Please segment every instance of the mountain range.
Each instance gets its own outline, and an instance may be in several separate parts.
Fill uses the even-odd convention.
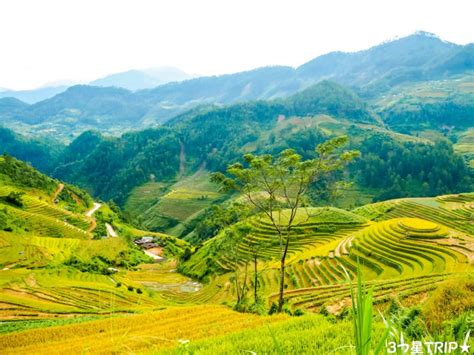
[[[0,116],[5,127],[0,130],[2,141],[0,153],[8,153],[59,179],[76,184],[103,200],[113,200],[150,229],[179,228],[175,234],[184,235],[194,219],[200,216],[206,203],[203,199],[194,201],[197,208],[186,218],[167,215],[160,196],[150,202],[146,215],[135,215],[136,208],[129,208],[136,189],[157,181],[165,191],[196,174],[201,178],[211,171],[221,171],[248,152],[276,154],[285,148],[292,148],[307,158],[314,156],[314,147],[326,139],[341,135],[351,136],[351,147],[364,153],[349,172],[359,196],[350,202],[351,206],[387,198],[414,196],[426,196],[470,190],[473,179],[469,167],[474,165],[474,139],[470,129],[474,127],[474,76],[473,45],[462,46],[446,42],[428,33],[417,33],[411,36],[385,43],[365,51],[350,53],[338,52],[319,57],[297,68],[285,67],[266,67],[245,72],[213,77],[203,77],[160,85],[151,89],[132,91],[123,88],[76,85],[51,98],[29,105],[15,98],[0,98]]]
[[[186,73],[179,69],[172,67],[158,67],[148,69],[136,70],[132,70],[111,74],[92,81],[87,84],[91,86],[108,87],[118,87],[127,89],[133,91],[151,88],[171,82],[176,82],[185,80],[195,77]],[[0,88],[0,98],[8,97],[18,99],[29,104],[33,104],[50,98],[67,90],[68,88],[78,84],[71,81],[65,81],[48,84],[36,89],[26,90],[12,90],[5,88]]]
[[[444,80],[453,80],[457,77],[473,74],[474,68],[474,44],[460,45],[443,41],[434,35],[424,32],[419,32],[410,36],[384,43],[366,50],[352,53],[334,52],[316,58],[297,68],[281,66],[259,68],[251,71],[219,76],[203,77],[165,84],[142,90],[132,91],[116,86],[127,86],[132,89],[142,86],[153,86],[157,79],[151,79],[150,72],[129,71],[104,78],[91,83],[103,87],[88,85],[73,86],[55,96],[30,105],[19,102],[13,103],[11,99],[0,99],[0,109],[3,124],[8,127],[15,127],[24,133],[37,135],[53,133],[64,141],[68,141],[87,129],[99,129],[110,134],[116,135],[127,129],[141,129],[158,125],[187,110],[202,105],[222,105],[255,100],[271,100],[290,96],[323,80],[330,80],[348,87],[366,101],[376,100],[403,85]],[[176,70],[173,75],[181,80],[187,75]]]

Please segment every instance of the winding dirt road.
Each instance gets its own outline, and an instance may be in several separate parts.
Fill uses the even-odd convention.
[[[88,217],[92,217],[92,216],[101,206],[101,204],[99,203],[94,202],[93,207],[85,213],[85,216]]]
[[[94,217],[93,219],[93,214],[103,205],[94,201],[94,204],[92,208],[85,213],[85,216],[91,219],[92,222],[91,226],[88,231],[91,232],[96,228],[97,224],[97,223]],[[110,237],[118,237],[118,235],[111,225],[109,223],[105,223],[105,225],[107,232],[107,236]]]
[[[90,233],[94,231],[97,225],[95,218],[92,217],[92,216],[101,206],[101,204],[99,203],[95,203],[94,201],[94,204],[92,208],[85,213],[85,216],[90,219],[91,223],[90,227],[88,228],[88,232]]]
[[[108,223],[105,223],[105,228],[106,226],[108,236],[111,237],[118,237],[117,233],[115,231],[112,226]]]
[[[60,183],[54,193],[51,199],[51,201],[54,205],[55,204],[57,203],[55,202],[60,193],[62,192],[64,188],[64,184]]]

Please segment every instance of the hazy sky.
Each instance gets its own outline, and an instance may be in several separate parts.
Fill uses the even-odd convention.
[[[310,0],[306,1],[226,0],[168,0],[0,0],[0,86],[16,89],[30,88],[63,79],[86,81],[119,71],[168,65],[180,68],[187,72],[206,75],[228,73],[274,64],[297,66],[319,55],[335,50],[353,51],[367,48],[384,40],[422,30],[438,34],[443,39],[461,44],[474,42],[474,0]]]

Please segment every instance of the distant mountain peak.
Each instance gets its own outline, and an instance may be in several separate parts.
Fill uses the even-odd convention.
[[[376,47],[385,45],[402,41],[411,40],[415,39],[422,40],[426,39],[427,40],[431,40],[438,41],[438,42],[452,45],[456,45],[455,44],[448,41],[442,40],[441,37],[436,34],[422,30],[418,30],[408,35],[397,36],[393,37],[382,42],[378,45],[374,47]]]
[[[148,68],[144,70],[134,69],[109,75],[91,82],[90,85],[97,86],[110,86],[121,87],[133,91],[152,88],[171,82],[177,82],[193,78],[194,77],[177,68],[169,66],[164,67]]]
[[[411,35],[416,36],[423,36],[427,37],[440,39],[441,38],[437,35],[433,33],[421,30],[417,30],[419,31],[416,31]]]

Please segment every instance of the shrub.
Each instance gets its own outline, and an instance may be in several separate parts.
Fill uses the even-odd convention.
[[[265,304],[260,298],[259,301],[256,303],[254,303],[250,306],[249,311],[256,314],[263,315],[266,313],[266,309]]]
[[[326,305],[323,305],[322,307],[321,305],[320,314],[324,316],[328,316],[329,314],[328,310]]]
[[[275,314],[277,312],[278,308],[277,304],[274,302],[272,302],[268,313],[270,315]]]
[[[296,316],[300,316],[304,315],[304,311],[303,310],[298,308],[298,309],[295,310],[293,315]]]
[[[393,316],[398,315],[401,309],[400,303],[396,299],[392,298],[387,309],[387,314]]]
[[[290,315],[293,315],[292,311],[290,307],[290,306],[286,303],[284,304],[282,309],[283,313],[286,313]]]
[[[188,247],[186,247],[181,257],[181,261],[184,261],[182,262],[189,260],[192,254],[191,249]]]
[[[444,322],[462,315],[470,310],[474,309],[474,299],[472,296],[474,289],[474,279],[470,278],[465,278],[463,279],[454,279],[440,285],[432,294],[423,307],[423,312],[425,316],[428,328],[432,331],[437,331],[441,329],[443,322]]]
[[[16,192],[12,191],[6,196],[2,198],[8,203],[17,207],[21,207],[20,208],[24,206],[22,198],[23,192]]]
[[[250,309],[249,303],[248,302],[246,298],[245,298],[240,301],[241,302],[236,303],[234,307],[232,308],[236,311],[240,312],[244,312],[244,313],[249,311]]]
[[[112,264],[111,261],[104,257],[95,255],[89,260],[85,261],[81,260],[75,256],[70,257],[69,259],[64,262],[65,265],[73,267],[83,272],[88,272],[101,274],[105,275],[109,275],[113,273],[109,268]]]

